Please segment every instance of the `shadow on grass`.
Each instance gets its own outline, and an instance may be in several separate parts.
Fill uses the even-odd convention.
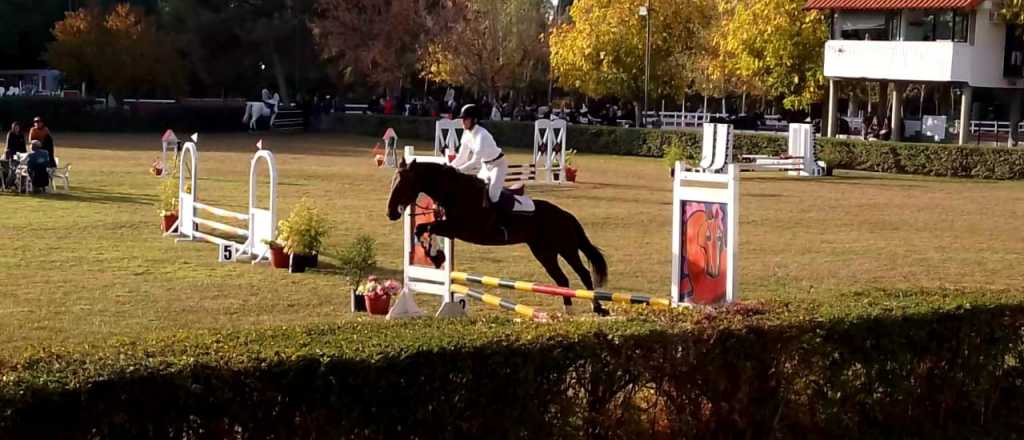
[[[158,199],[154,196],[135,194],[99,191],[86,188],[72,188],[70,192],[54,192],[43,194],[13,194],[11,195],[26,197],[37,197],[51,200],[103,204],[119,204],[152,205]]]

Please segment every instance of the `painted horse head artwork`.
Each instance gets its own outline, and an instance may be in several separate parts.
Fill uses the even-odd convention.
[[[601,251],[591,242],[579,221],[570,213],[546,201],[535,200],[535,210],[528,215],[508,214],[500,215],[483,201],[487,198],[487,189],[482,181],[474,176],[463,174],[449,166],[442,164],[402,160],[395,174],[387,208],[387,216],[392,222],[401,219],[407,207],[413,206],[422,194],[428,196],[444,213],[444,218],[430,223],[418,224],[415,230],[418,241],[425,233],[484,246],[502,246],[526,243],[535,258],[559,287],[569,287],[569,279],[561,269],[558,258],[562,258],[575,272],[587,290],[603,287],[607,277],[607,263]],[[609,313],[596,299],[592,304],[593,312],[604,317]],[[571,298],[563,298],[563,304],[569,309],[572,305]],[[582,261],[580,253],[590,262],[590,270]]]
[[[685,206],[685,258],[683,258],[683,286],[684,297],[697,304],[715,304],[725,300],[727,287],[727,273],[729,266],[727,247],[726,212],[721,204],[713,203],[687,202]]]

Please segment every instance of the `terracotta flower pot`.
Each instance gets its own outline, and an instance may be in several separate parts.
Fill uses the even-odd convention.
[[[276,269],[288,269],[290,264],[289,255],[285,252],[283,247],[276,245],[270,245],[270,254],[271,266]]]
[[[575,182],[576,180],[577,173],[577,169],[573,167],[566,167],[565,171],[566,175],[565,174],[566,181],[571,182]]]
[[[391,296],[389,295],[376,295],[374,296],[366,295],[363,296],[367,311],[373,315],[385,315],[389,312]]]
[[[163,232],[168,232],[173,227],[175,223],[178,219],[178,215],[175,213],[171,213],[163,215],[162,220],[161,227]]]

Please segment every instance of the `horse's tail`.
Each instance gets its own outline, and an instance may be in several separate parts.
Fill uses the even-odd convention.
[[[247,102],[246,106],[246,110],[242,120],[243,123],[248,123],[251,109],[251,107]]]
[[[600,249],[591,242],[581,224],[575,220],[576,232],[580,250],[588,260],[590,264],[595,288],[600,288],[605,285],[608,275],[608,270],[607,263]]]

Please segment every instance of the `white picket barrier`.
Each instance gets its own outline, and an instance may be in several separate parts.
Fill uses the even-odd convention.
[[[567,146],[567,124],[565,120],[559,119],[540,119],[535,121],[532,163],[544,176],[544,181],[551,183],[565,183],[565,157]]]
[[[249,257],[254,263],[269,259],[270,248],[267,242],[275,238],[276,223],[276,199],[277,177],[276,161],[271,151],[262,149],[262,141],[258,144],[260,148],[250,161],[248,212],[242,213],[212,206],[199,201],[197,136],[193,135],[191,141],[185,143],[180,154],[179,173],[179,219],[169,233],[181,237],[176,241],[189,241],[202,240],[219,245],[221,252],[219,261],[233,261],[238,257]],[[266,162],[269,175],[269,205],[267,209],[259,208],[257,202],[257,165],[262,161]],[[217,216],[247,222],[247,228],[236,227],[202,217],[201,211]],[[231,233],[242,239],[238,241],[199,231],[200,226]]]

